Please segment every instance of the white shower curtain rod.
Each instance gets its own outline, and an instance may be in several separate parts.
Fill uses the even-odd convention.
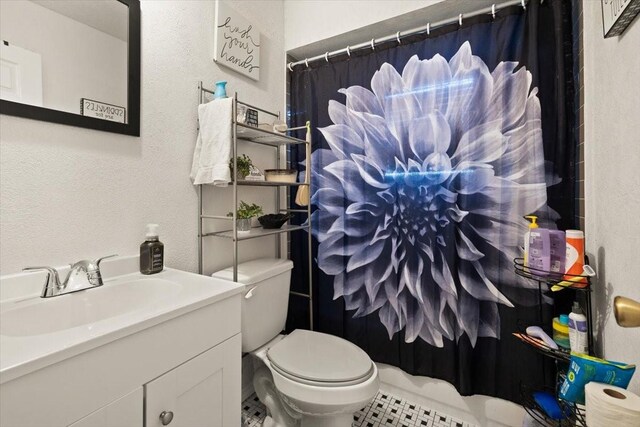
[[[511,0],[503,2],[498,5],[494,4],[492,6],[483,8],[467,14],[460,14],[456,17],[431,23],[427,23],[426,25],[405,31],[398,31],[397,33],[380,38],[374,38],[369,41],[330,52],[295,62],[289,62],[287,66],[290,71],[293,71],[293,67],[300,65],[304,65],[308,67],[310,62],[321,60],[329,61],[329,58],[344,54],[350,55],[354,50],[369,49],[375,50],[375,45],[395,40],[400,44],[403,37],[425,33],[429,34],[431,30],[455,23],[462,25],[463,19],[486,14],[492,15],[495,18],[496,13],[501,9],[516,5],[520,5],[525,9],[529,0]],[[541,5],[545,0],[540,0]]]

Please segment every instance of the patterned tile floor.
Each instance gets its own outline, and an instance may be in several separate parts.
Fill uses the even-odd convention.
[[[362,410],[354,414],[354,419],[352,427],[378,427],[382,426],[405,427],[474,427],[473,425],[453,418],[445,414],[412,403],[384,392],[379,392],[371,403]],[[243,427],[260,427],[266,415],[265,407],[254,394],[243,402],[242,411]]]

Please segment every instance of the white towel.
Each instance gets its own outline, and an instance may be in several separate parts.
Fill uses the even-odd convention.
[[[225,98],[198,105],[199,131],[193,158],[192,168],[190,176],[194,185],[209,184],[222,187],[226,187],[231,179],[229,167],[229,160],[231,155],[232,133],[232,106],[233,98]]]

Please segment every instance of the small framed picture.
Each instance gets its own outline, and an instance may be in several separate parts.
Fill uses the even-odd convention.
[[[126,108],[106,103],[85,98],[81,98],[81,105],[80,112],[82,116],[93,117],[99,119],[122,123],[126,123]]]
[[[256,127],[258,126],[258,111],[250,108],[247,108],[246,113],[245,124]]]

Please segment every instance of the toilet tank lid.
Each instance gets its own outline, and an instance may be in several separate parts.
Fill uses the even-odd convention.
[[[247,285],[251,285],[278,275],[293,269],[293,264],[292,260],[273,258],[262,258],[238,264],[238,271],[237,282]],[[233,267],[231,266],[212,274],[212,277],[233,281]]]

